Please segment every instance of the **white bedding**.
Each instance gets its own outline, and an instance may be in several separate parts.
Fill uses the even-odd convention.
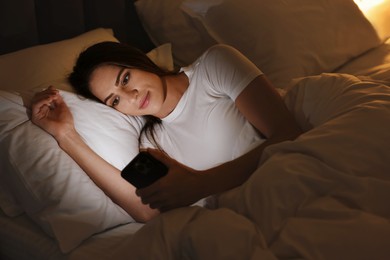
[[[86,259],[92,257],[99,259],[150,259],[150,254],[157,254],[156,258],[178,255],[204,259],[205,254],[216,254],[208,259],[222,258],[225,254],[234,259],[236,253],[242,259],[259,254],[266,258],[301,255],[313,259],[347,259],[340,253],[354,253],[352,259],[376,259],[383,259],[383,255],[390,255],[388,247],[390,205],[385,203],[390,194],[390,166],[385,164],[390,158],[386,143],[390,143],[389,129],[390,125],[389,88],[377,83],[360,83],[357,78],[331,74],[306,79],[287,95],[286,101],[306,130],[318,125],[295,142],[288,142],[271,147],[263,159],[264,164],[243,187],[224,194],[219,198],[221,209],[212,211],[197,207],[175,210],[162,216],[144,227],[135,236],[131,235],[143,225],[137,224],[124,225],[91,237],[68,255],[61,254],[53,239],[44,234],[35,224],[24,215],[17,218],[10,218],[1,214],[1,240],[0,255],[22,259]],[[364,55],[338,71],[359,75],[370,76],[378,80],[389,82],[390,63],[381,64],[390,60],[389,44]],[[325,252],[334,256],[320,255]],[[280,188],[270,189],[278,184]],[[377,94],[370,93],[380,89]],[[342,90],[352,88],[349,92]]]
[[[357,58],[348,62],[343,66],[339,68],[336,72],[356,75],[363,76],[367,76],[374,79],[383,81],[390,82],[390,38],[385,43],[371,50]]]
[[[13,218],[7,217],[0,209],[0,259],[35,260],[50,259],[55,260],[66,259],[70,260],[101,259],[112,259],[113,249],[120,247],[127,248],[126,239],[136,232],[143,225],[138,223],[132,223],[121,226],[93,236],[88,239],[80,246],[75,250],[67,254],[62,254],[55,240],[46,235],[29,217],[24,214]]]
[[[99,259],[325,259],[390,259],[390,205],[387,201],[390,196],[390,155],[388,148],[390,141],[390,40],[376,48],[379,39],[373,38],[360,12],[351,12],[339,6],[352,5],[350,1],[305,1],[317,12],[323,11],[331,17],[344,17],[348,19],[324,19],[324,15],[312,20],[313,12],[303,13],[301,19],[313,21],[313,31],[307,32],[308,24],[303,22],[304,31],[294,17],[291,23],[278,18],[293,15],[291,11],[284,12],[285,7],[296,5],[287,1],[265,0],[274,10],[261,16],[254,9],[250,10],[256,19],[253,27],[244,22],[241,29],[233,30],[229,23],[238,26],[232,15],[229,19],[215,19],[217,27],[209,27],[215,23],[198,15],[193,17],[187,12],[171,15],[172,8],[177,11],[181,2],[192,4],[226,2],[225,7],[238,17],[251,19],[247,12],[236,12],[236,0],[137,1],[138,9],[145,3],[145,13],[154,22],[152,36],[170,36],[159,40],[163,43],[172,42],[177,64],[191,62],[180,58],[193,58],[216,41],[208,35],[211,29],[226,43],[237,43],[236,48],[256,43],[243,36],[261,32],[268,37],[259,37],[259,43],[246,54],[274,73],[273,79],[284,80],[289,79],[289,70],[304,68],[299,75],[312,75],[324,70],[355,75],[359,77],[337,74],[326,74],[302,79],[286,96],[286,104],[295,114],[301,125],[307,132],[296,141],[283,143],[269,147],[263,157],[261,166],[243,186],[220,195],[217,199],[220,208],[212,210],[198,207],[182,208],[164,214],[145,226],[137,223],[124,224],[103,232],[79,237],[68,249],[76,248],[66,254],[61,252],[58,241],[50,237],[25,214],[12,218],[0,213],[0,259],[66,259],[70,260]],[[16,56],[21,63],[15,63],[14,54],[2,56],[2,88],[16,90],[62,83],[62,75],[71,68],[76,49],[90,41],[101,40],[117,40],[107,30],[99,30],[98,34],[66,43],[66,52],[62,43],[22,51],[29,56]],[[107,200],[92,194],[91,189],[82,189],[100,203]],[[63,229],[73,236],[77,235],[75,224]],[[169,48],[169,55],[162,59],[170,66],[173,62]],[[76,217],[74,213],[84,213],[76,207],[70,215]],[[311,44],[307,37],[317,35],[312,40],[319,44]],[[64,226],[65,221],[59,221],[59,229]],[[360,22],[347,25],[356,18]],[[289,33],[283,27],[278,30],[280,21]],[[243,1],[252,7],[252,1]],[[274,21],[275,28],[267,25]],[[221,9],[222,18],[227,14]],[[288,70],[279,69],[283,64]],[[321,69],[312,71],[319,64]],[[237,33],[243,33],[242,37],[236,37]],[[264,59],[256,59],[263,53]],[[38,138],[41,146],[44,138]],[[22,212],[17,208],[15,216]],[[235,36],[226,39],[232,32]],[[341,39],[335,40],[334,33]],[[56,197],[47,196],[51,201]],[[365,26],[355,26],[362,22]],[[273,38],[278,39],[274,45]]]
[[[124,210],[110,200],[68,155],[62,151],[52,137],[31,123],[22,97],[32,96],[34,92],[39,91],[51,84],[61,90],[61,95],[67,103],[73,114],[76,128],[87,144],[104,159],[120,170],[138,153],[138,130],[133,127],[138,122],[133,118],[128,117],[108,107],[88,99],[82,99],[74,93],[66,91],[71,89],[64,76],[72,69],[76,55],[89,44],[102,41],[118,41],[113,36],[113,30],[99,28],[67,40],[37,46],[0,56],[0,78],[3,83],[0,88],[0,208],[7,216],[14,217],[24,212],[39,225],[50,236],[55,238],[63,253],[68,253],[92,235],[122,224],[135,222]],[[173,66],[170,44],[165,44],[154,49],[146,54],[156,63],[166,68]],[[19,71],[27,72],[20,76]],[[64,77],[54,82],[51,80]]]
[[[0,210],[0,259],[54,259],[61,259],[63,256],[60,251],[54,240],[50,238],[29,218],[24,214],[17,217],[11,218],[7,216]]]
[[[213,210],[197,207],[179,209],[164,214],[147,224],[128,240],[127,246],[116,251],[115,259],[180,259],[344,259],[387,259],[390,255],[390,205],[387,200],[390,196],[390,155],[388,146],[390,139],[390,87],[379,83],[361,81],[357,77],[341,74],[324,74],[301,80],[286,96],[286,104],[296,115],[301,125],[307,132],[294,141],[283,142],[269,147],[261,158],[261,165],[248,181],[240,187],[222,194],[217,199],[220,208]]]

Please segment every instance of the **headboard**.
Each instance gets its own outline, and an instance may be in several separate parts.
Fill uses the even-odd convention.
[[[36,45],[62,40],[76,36],[82,33],[99,27],[112,28],[114,32],[115,37],[122,41],[133,45],[144,51],[150,51],[154,46],[144,30],[138,17],[132,0],[11,0],[0,0],[0,55]]]

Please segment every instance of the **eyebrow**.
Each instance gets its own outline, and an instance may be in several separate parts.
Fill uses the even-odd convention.
[[[115,86],[118,86],[119,84],[119,80],[120,82],[121,75],[123,72],[125,68],[121,68],[121,69],[118,74],[115,82]],[[113,95],[113,93],[110,93],[112,94],[108,94],[110,95],[106,97],[103,102],[105,104],[107,104],[107,102]]]
[[[107,104],[107,102],[113,95],[113,93],[110,93],[112,94],[108,94],[110,95],[106,97],[103,102],[105,104]]]
[[[115,84],[117,87],[119,84],[119,80],[120,82],[121,75],[123,72],[125,68],[124,67],[122,68],[121,69],[118,74],[117,77]]]

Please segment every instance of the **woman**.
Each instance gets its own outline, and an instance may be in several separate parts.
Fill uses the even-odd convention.
[[[93,152],[82,140],[74,127],[72,116],[57,90],[51,87],[35,96],[32,103],[32,121],[55,137],[60,147],[72,157],[101,189],[136,220],[142,222],[148,221],[160,212],[192,204],[202,198],[228,190],[244,183],[256,168],[263,150],[268,145],[297,138],[301,132],[296,122],[285,106],[279,94],[257,67],[236,50],[226,45],[213,46],[191,65],[176,72],[166,72],[157,67],[141,52],[123,44],[106,42],[97,44],[89,48],[80,55],[69,80],[76,90],[84,96],[95,99],[127,115],[144,117],[145,122],[140,140],[143,147],[148,147],[147,141],[159,149],[147,149],[151,154],[169,167],[169,173],[148,187],[137,190],[120,176],[120,172]]]

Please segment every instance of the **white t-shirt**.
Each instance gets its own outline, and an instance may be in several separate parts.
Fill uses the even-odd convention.
[[[224,45],[215,45],[208,50],[190,66],[181,69],[189,77],[189,85],[176,107],[168,116],[162,119],[162,128],[156,128],[156,139],[165,152],[178,161],[192,168],[200,170],[209,168],[231,160],[243,154],[264,141],[255,129],[238,110],[234,101],[244,88],[256,77],[263,74],[255,65],[234,48]]]

